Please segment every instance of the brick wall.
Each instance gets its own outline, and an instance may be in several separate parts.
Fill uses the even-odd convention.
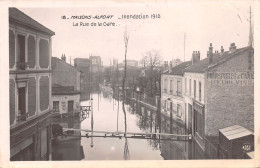
[[[49,62],[49,45],[47,40],[45,40],[41,39],[39,43],[39,61],[40,61],[39,63],[41,68],[48,68]]]
[[[79,88],[80,84],[78,78],[76,78],[80,76],[78,74],[79,72],[77,70],[66,63],[62,61],[58,60],[60,61],[56,61],[56,65],[55,66],[52,70],[52,83],[61,84],[59,85],[68,86],[74,86],[74,90],[75,89]]]
[[[13,68],[13,67],[15,63],[15,36],[13,31],[9,30],[9,68]]]
[[[28,108],[29,116],[31,116],[35,114],[36,110],[36,82],[35,77],[34,79],[33,77],[29,79],[28,84]]]
[[[28,38],[28,62],[29,68],[34,68],[35,66],[36,55],[35,52],[35,39],[34,37],[30,35]]]
[[[10,79],[9,82],[9,95],[10,93],[9,98],[10,103],[9,101],[10,115],[10,125],[14,123],[15,117],[15,90],[16,92],[15,87],[15,81],[12,79]]]
[[[205,131],[206,135],[217,136],[219,129],[234,125],[240,125],[244,127],[249,129],[254,130],[254,88],[253,79],[247,85],[229,84],[219,84],[213,83],[213,85],[208,77],[207,82],[207,99],[206,116],[205,120],[206,122],[206,126]],[[237,56],[222,64],[212,69],[210,72],[247,72],[249,66],[248,57],[249,53],[247,52]]]
[[[47,109],[49,105],[49,78],[46,76],[42,76],[40,79],[40,110],[43,111]]]

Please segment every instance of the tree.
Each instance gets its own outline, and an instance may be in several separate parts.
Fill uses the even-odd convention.
[[[159,83],[159,87],[160,85],[160,71],[155,67],[159,67],[161,62],[161,57],[159,51],[155,50],[151,50],[147,52],[143,55],[141,61],[146,69],[149,71],[147,75],[146,75],[148,86],[147,85],[149,92],[147,93],[151,96],[155,96],[154,95],[158,89],[156,88],[157,84],[155,83]]]
[[[145,53],[142,58],[143,65],[151,70],[153,70],[155,67],[160,66],[161,60],[160,54],[159,51],[152,49],[154,50],[151,50]]]

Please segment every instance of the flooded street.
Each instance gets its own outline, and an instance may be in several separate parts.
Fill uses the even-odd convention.
[[[140,137],[126,136],[128,138],[118,136],[112,137],[108,133],[106,138],[104,133],[94,133],[94,137],[90,137],[92,132],[88,132],[88,136],[86,137],[87,132],[83,131],[74,131],[73,135],[59,138],[58,143],[53,148],[53,160],[165,160],[174,160],[191,159],[191,152],[188,150],[190,142],[182,138],[176,138],[173,140],[168,140],[169,136],[167,135],[156,135],[148,139]],[[157,110],[146,109],[135,102],[130,101],[126,101],[125,108],[126,115],[125,116],[122,107],[122,102],[112,98],[112,95],[103,92],[92,94],[93,102],[93,131],[112,132],[122,132],[147,133],[158,133],[185,134],[185,130],[172,121],[170,118],[160,115]],[[64,118],[57,120],[63,128],[71,128],[91,130],[91,114],[90,110],[85,117],[80,119],[78,116]],[[88,106],[92,103],[88,101],[82,101],[80,106]]]

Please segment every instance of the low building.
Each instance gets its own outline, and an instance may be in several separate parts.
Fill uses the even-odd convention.
[[[184,126],[185,126],[186,122],[185,108],[184,93],[185,88],[183,74],[185,69],[191,65],[191,61],[187,61],[180,64],[170,69],[166,72],[161,75],[161,87],[162,85],[161,94],[161,104],[162,104],[161,108],[162,114],[163,114],[173,119],[177,122],[178,122]]]
[[[192,128],[192,133],[195,138],[195,140],[199,147],[198,149],[202,150],[202,155],[207,158],[218,158],[218,143],[219,129],[235,125],[240,125],[250,130],[254,131],[254,55],[253,48],[247,47],[237,49],[233,42],[227,52],[222,47],[220,52],[213,53],[213,47],[210,43],[208,54],[206,58],[187,68],[184,73],[186,93],[185,95],[186,109],[188,126]]]
[[[134,60],[127,60],[127,66],[129,66],[133,67],[138,68],[138,61]]]
[[[62,114],[73,113],[79,112],[80,108],[80,78],[81,72],[74,67],[67,63],[66,64],[66,59],[64,55],[63,54],[62,59],[55,58],[57,57],[52,57],[52,101],[53,109],[54,113]]]
[[[51,64],[52,42],[52,37],[55,33],[16,8],[9,8],[9,95],[10,109],[9,113],[10,117],[10,160],[13,161],[27,160],[25,161],[40,160],[49,160],[51,153],[51,118],[52,114],[51,103]]]
[[[74,115],[74,114],[79,112],[80,110],[80,93],[77,89],[76,91],[73,86],[64,86],[56,84],[53,84],[52,87],[52,95],[53,109],[54,113],[62,114],[63,115]]]

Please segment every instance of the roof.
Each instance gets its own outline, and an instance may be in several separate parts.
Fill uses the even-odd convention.
[[[52,36],[53,35],[55,35],[55,32],[54,32],[41,24],[27,15],[16,8],[9,8],[9,21],[12,21],[18,23],[22,25],[27,26],[31,28],[35,29]]]
[[[93,59],[96,58],[101,59],[101,57],[99,56],[90,56],[89,59]]]
[[[186,69],[185,72],[193,72],[202,73],[206,71],[211,68],[223,63],[224,62],[235,56],[237,56],[244,52],[249,50],[251,48],[247,47],[242,48],[238,49],[235,52],[231,53],[229,53],[229,51],[224,52],[223,54],[217,53],[213,53],[213,62],[209,65],[208,61],[208,57],[202,60],[195,63]]]
[[[228,139],[231,140],[239,138],[250,135],[254,135],[252,134],[254,133],[245,128],[239,125],[235,125],[233,126],[221,129],[218,131],[221,133]]]
[[[63,64],[72,68],[80,72],[80,70],[75,67],[60,59],[56,57],[52,57],[51,64],[51,68],[54,69],[55,69],[56,64],[58,61],[63,63]]]
[[[172,68],[171,72],[167,74],[174,75],[181,75],[182,76],[184,72],[185,69],[189,67],[192,63],[191,61],[186,61],[188,62],[184,62]]]
[[[52,86],[52,95],[67,95],[76,94],[80,94],[80,91],[76,90],[75,91],[73,86],[63,86],[59,84],[54,83]]]

